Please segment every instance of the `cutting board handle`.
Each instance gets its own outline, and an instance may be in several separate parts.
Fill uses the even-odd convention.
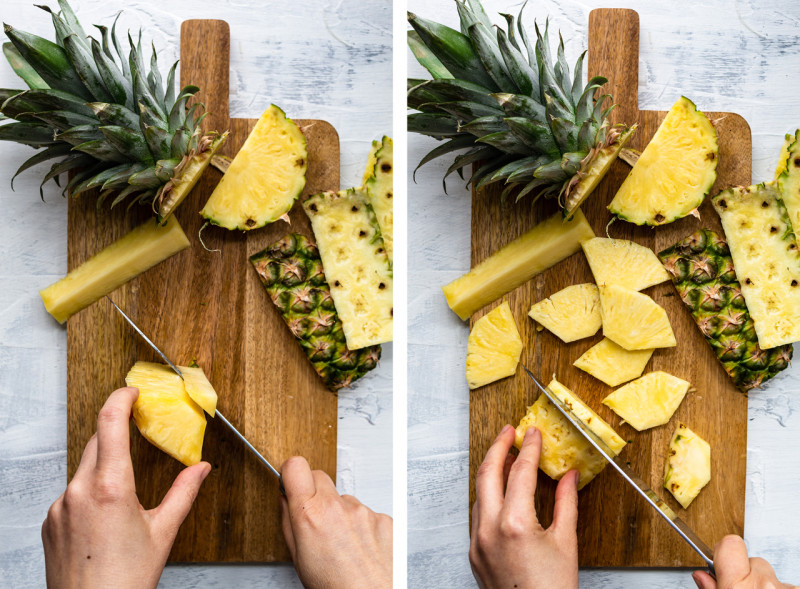
[[[630,125],[638,120],[639,17],[635,10],[614,8],[615,9],[596,9],[591,11],[589,17],[589,35],[588,68],[589,78],[600,74],[609,80],[601,91],[612,95],[616,106],[610,117],[612,123],[623,122]]]
[[[198,86],[201,90],[196,96],[198,100],[204,103],[208,115],[203,122],[204,131],[226,132],[230,124],[229,102],[230,29],[228,23],[222,20],[195,19],[182,22],[181,30],[181,45],[180,49],[181,61],[181,87],[191,84]],[[195,72],[188,80],[185,72]]]

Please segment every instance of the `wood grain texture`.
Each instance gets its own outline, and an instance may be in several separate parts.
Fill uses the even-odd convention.
[[[210,168],[175,214],[193,245],[113,292],[113,298],[175,363],[186,364],[195,359],[219,392],[219,409],[274,465],[297,453],[306,456],[313,467],[336,477],[337,397],[326,390],[266,295],[247,258],[283,236],[290,228],[281,222],[249,233],[233,232],[212,226],[202,233],[207,247],[221,252],[205,251],[197,237],[204,220],[197,214],[222,175]],[[173,561],[209,562],[236,561],[286,561],[289,557],[280,528],[280,508],[277,482],[219,422],[209,419],[202,457],[214,466],[178,536],[169,559]],[[130,329],[107,302],[101,301],[67,321],[68,478],[75,473],[84,445],[94,431],[96,415],[111,390],[124,385],[125,374],[136,360],[158,360],[148,346]],[[181,84],[193,83],[203,88],[198,98],[212,114],[206,120],[206,129],[231,130],[222,152],[233,157],[257,121],[253,119],[228,119],[229,31],[225,21],[197,20],[183,22]],[[127,217],[124,210],[96,212],[92,197],[69,201],[68,263],[70,270],[150,216],[148,210],[137,210]],[[314,192],[339,188],[339,148],[337,132],[325,121],[297,120],[307,139],[309,165],[303,198]],[[146,508],[157,505],[183,466],[145,441],[131,425],[133,461],[139,499]],[[290,213],[291,230],[311,235],[310,226],[298,202]]]
[[[554,374],[610,423],[629,443],[622,454],[630,464],[711,546],[728,533],[743,534],[746,464],[747,398],[735,389],[669,282],[645,291],[667,311],[679,345],[675,348],[657,351],[644,371],[664,370],[691,382],[696,391],[688,395],[669,424],[640,433],[625,424],[600,402],[612,389],[571,365],[582,353],[601,339],[602,335],[565,345],[547,331],[537,332],[527,313],[532,304],[571,284],[594,281],[585,258],[580,252],[502,298],[508,300],[526,346],[521,360],[546,382]],[[581,567],[690,567],[702,562],[639,496],[609,468],[579,494],[579,555]],[[592,11],[589,20],[589,76],[602,74],[611,80],[605,88],[616,100],[611,122],[638,123],[639,128],[628,146],[643,150],[667,112],[638,110],[638,14],[627,9],[601,9]],[[470,506],[474,501],[474,476],[491,442],[505,423],[517,424],[537,395],[520,368],[515,376],[471,392],[470,401]],[[556,205],[501,207],[498,187],[472,194],[472,266],[554,212]],[[712,446],[712,481],[686,511],[661,486],[668,442],[679,420],[705,438]],[[716,126],[720,145],[720,160],[714,192],[731,185],[749,184],[751,176],[751,142],[749,125],[738,114],[706,112]],[[609,228],[612,237],[633,240],[658,252],[703,226],[719,230],[719,221],[708,200],[700,209],[701,220],[691,217],[654,229],[618,221]],[[603,235],[611,214],[605,209],[631,168],[619,160],[582,208],[597,235]],[[555,482],[540,475],[536,503],[543,525],[551,521]],[[499,301],[471,317],[473,322],[497,305]]]

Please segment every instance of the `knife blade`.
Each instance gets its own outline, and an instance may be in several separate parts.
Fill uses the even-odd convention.
[[[715,577],[713,558],[713,552],[697,535],[630,467],[607,446],[603,440],[599,437],[560,399],[547,387],[540,383],[527,367],[522,367],[539,389],[560,412],[611,465],[656,511],[688,544],[703,560],[706,564],[710,574]]]
[[[215,412],[215,417],[219,418],[252,453],[267,467],[278,480],[281,492],[285,494],[281,475],[277,469],[242,435],[228,419],[227,420],[217,408]],[[169,366],[183,381],[183,375],[176,365],[171,362],[168,358],[152,341],[114,301],[107,294],[106,297],[113,306],[122,316],[127,322],[145,341]]]

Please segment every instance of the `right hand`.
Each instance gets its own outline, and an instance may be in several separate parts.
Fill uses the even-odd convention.
[[[773,569],[767,561],[761,558],[749,558],[746,546],[742,538],[734,535],[727,535],[716,545],[714,553],[714,566],[717,577],[715,581],[706,571],[697,571],[693,572],[693,578],[699,589],[793,589],[794,585],[781,583],[777,578]]]

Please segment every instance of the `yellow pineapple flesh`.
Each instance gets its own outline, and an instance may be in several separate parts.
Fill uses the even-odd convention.
[[[212,417],[215,415],[218,398],[216,392],[201,368],[197,367],[190,367],[178,366],[183,376],[185,390],[189,397],[207,413]]]
[[[585,438],[561,413],[542,393],[530,408],[517,427],[515,444],[517,448],[521,448],[526,430],[533,426],[540,430],[542,437],[542,449],[539,468],[554,480],[558,480],[569,471],[575,469],[580,473],[578,488],[582,488],[604,469],[607,463]],[[547,387],[563,402],[616,454],[620,454],[626,442],[596,413],[586,405],[571,391],[554,378]]]
[[[774,178],[776,181],[785,172],[787,171],[789,162],[789,155],[792,144],[796,141],[800,139],[800,130],[797,130],[795,134],[786,134],[780,152]]]
[[[367,165],[362,184],[366,189],[382,233],[387,254],[391,263],[393,256],[393,142],[391,138],[384,136],[380,142],[374,141]]]
[[[598,237],[585,241],[581,244],[597,285],[614,284],[638,291],[660,283],[669,280],[669,275],[653,251],[646,247],[627,240]]]
[[[529,316],[564,342],[567,343],[595,335],[601,326],[601,320],[599,304],[599,292],[597,286],[593,284],[580,284],[570,286],[533,305],[529,312]]]
[[[609,339],[605,336],[600,342],[593,346],[577,359],[573,365],[600,380],[609,386],[617,386],[640,376],[653,353],[653,349],[629,351]]]
[[[476,311],[496,300],[540,273],[580,250],[580,242],[595,236],[581,210],[577,209],[571,220],[565,222],[560,213],[555,214],[496,252],[476,266],[468,273],[443,287],[443,291],[450,307],[462,320],[466,320]]]
[[[711,480],[711,452],[709,444],[685,425],[681,423],[676,430],[670,442],[668,454],[665,466],[664,485],[681,505],[686,510],[703,488]]]
[[[676,341],[665,310],[657,304],[648,296],[630,289],[614,285],[601,285],[599,289],[600,293],[600,305],[604,336],[630,351],[676,346]]]
[[[508,303],[503,303],[476,321],[469,335],[468,341],[466,365],[466,377],[471,390],[495,381],[515,374],[523,345]]]
[[[690,383],[667,373],[662,371],[648,373],[648,374],[618,389],[603,399],[603,403],[638,431],[642,431],[654,427],[668,423],[687,393]]]
[[[776,178],[776,183],[795,234],[800,230],[800,129],[793,135],[786,135],[790,139],[788,148],[785,144],[786,154],[781,154],[783,165],[781,172]]]

